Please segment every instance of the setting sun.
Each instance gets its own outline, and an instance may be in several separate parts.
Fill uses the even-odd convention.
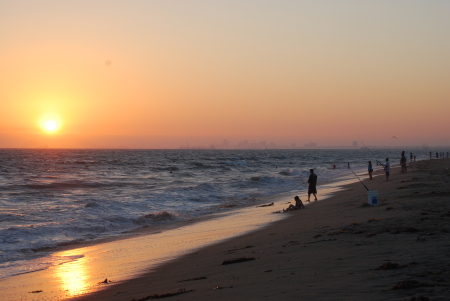
[[[61,118],[56,114],[50,113],[40,118],[39,123],[40,127],[46,132],[49,133],[53,133],[57,132],[61,128],[62,124]]]
[[[53,120],[48,120],[45,124],[45,129],[49,131],[55,131],[57,127],[57,123]]]

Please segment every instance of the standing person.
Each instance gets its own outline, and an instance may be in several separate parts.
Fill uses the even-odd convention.
[[[386,158],[386,162],[384,166],[384,170],[386,174],[386,178],[388,182],[389,181],[390,167],[390,165],[389,158]]]
[[[309,184],[308,189],[308,202],[310,202],[310,195],[313,194],[315,198],[315,201],[317,201],[317,197],[316,196],[317,192],[316,188],[317,180],[317,175],[315,174],[313,169],[310,169],[310,175],[308,181]]]
[[[372,180],[372,177],[373,169],[371,161],[368,161],[368,171],[370,180]]]
[[[401,165],[401,171],[402,173],[406,173],[407,169],[406,167],[406,163],[407,159],[406,158],[405,153],[406,152],[402,151],[400,163]]]
[[[412,163],[413,159],[413,155],[411,151],[410,153],[410,160]]]

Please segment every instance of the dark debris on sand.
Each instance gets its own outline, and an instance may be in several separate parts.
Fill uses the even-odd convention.
[[[273,203],[265,204],[258,206],[256,207],[265,207],[274,206],[274,203],[272,202]]]
[[[239,258],[230,260],[226,260],[222,262],[222,265],[226,265],[231,264],[243,262],[255,260],[255,258],[251,257],[241,257],[243,258]]]
[[[436,285],[424,282],[420,282],[416,280],[407,280],[405,281],[400,282],[391,288],[394,290],[404,290],[417,288],[422,287],[433,287]]]
[[[148,296],[143,298],[137,299],[133,299],[130,301],[143,301],[153,299],[158,299],[170,297],[186,293],[194,291],[193,289],[188,290],[184,289],[183,289],[178,290],[178,291],[170,293],[156,294]]]
[[[202,276],[202,277],[191,278],[189,279],[185,279],[178,281],[177,282],[177,283],[190,281],[203,280],[208,278],[206,276]]]
[[[395,263],[388,262],[384,264],[377,268],[377,270],[391,270],[398,269],[403,267],[407,267],[404,265],[400,265],[396,263]]]
[[[417,297],[413,296],[415,297],[411,297],[410,301],[427,301],[431,300],[429,298],[425,296],[421,296]]]
[[[236,251],[246,249],[252,248],[255,246],[249,245],[244,247],[238,248],[227,250],[227,253],[231,253]]]

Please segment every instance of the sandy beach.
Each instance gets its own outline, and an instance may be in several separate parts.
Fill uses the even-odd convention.
[[[211,245],[168,261],[132,280],[123,280],[112,277],[91,284],[93,293],[82,293],[71,300],[147,300],[166,297],[170,300],[409,300],[448,300],[450,293],[449,279],[450,273],[450,202],[450,160],[444,159],[410,163],[407,174],[401,174],[399,168],[392,168],[390,181],[386,181],[381,169],[371,182],[366,178],[363,183],[371,190],[379,191],[379,206],[367,205],[367,191],[359,182],[348,185],[331,198],[306,205],[306,209],[287,213],[271,213],[288,206],[293,199],[289,197],[269,207],[249,210],[267,210],[274,218],[267,227]],[[68,300],[70,296],[57,290],[51,276],[59,269],[70,270],[70,264],[63,264],[53,268],[12,278],[1,282],[3,300]],[[124,257],[121,261],[112,261],[102,266],[92,261],[90,270],[86,268],[85,275],[67,272],[63,282],[74,290],[79,277],[100,278],[116,265],[126,271],[133,270],[136,259]],[[123,252],[127,246],[133,246],[133,241],[123,240],[122,245],[112,244],[117,252]],[[150,256],[151,248],[143,248],[139,253],[141,257]],[[236,229],[227,231],[231,238],[238,233],[239,225],[235,225]],[[94,252],[109,253],[99,249]],[[205,239],[198,235],[197,240]],[[288,217],[280,220],[278,216]]]
[[[448,300],[450,293],[449,279],[450,273],[450,186],[450,160],[430,160],[410,164],[407,174],[401,174],[397,167],[391,171],[391,180],[387,182],[383,174],[379,174],[371,181],[363,181],[372,190],[379,190],[379,206],[368,206],[366,190],[359,182],[346,186],[344,190],[328,200],[311,204],[306,210],[291,212],[288,219],[273,223],[270,227],[205,248],[166,264],[138,278],[111,286],[105,290],[80,297],[74,300],[146,300],[173,295],[171,300],[413,300]],[[223,264],[233,259],[241,259],[242,262]]]

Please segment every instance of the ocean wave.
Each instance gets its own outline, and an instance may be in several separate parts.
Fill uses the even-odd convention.
[[[151,213],[143,216],[138,219],[137,222],[139,224],[148,224],[149,221],[153,222],[170,221],[177,219],[177,215],[174,214],[168,211],[159,211],[161,212]]]
[[[218,188],[214,185],[210,183],[203,183],[198,185],[193,189],[197,190],[210,191],[216,191],[217,189]]]
[[[247,165],[247,162],[243,160],[238,160],[234,161],[228,161],[222,162],[223,164],[234,165]]]
[[[279,174],[287,176],[297,176],[302,174],[302,172],[300,170],[296,169],[290,169],[286,170],[283,170],[279,172]]]
[[[31,189],[39,190],[52,189],[56,190],[61,189],[74,189],[97,188],[105,188],[105,187],[109,188],[129,186],[134,184],[121,181],[116,181],[107,183],[92,181],[75,181],[73,182],[61,182],[41,183],[37,182],[32,184],[17,185],[8,187],[12,189],[16,189],[20,190],[24,188]],[[134,183],[136,185],[137,185],[137,183]]]
[[[87,203],[84,206],[84,207],[89,208],[97,208],[102,206],[97,202],[93,201],[91,201]]]
[[[172,166],[170,167],[163,167],[155,168],[156,170],[161,171],[178,171],[179,169],[178,167]]]
[[[0,255],[0,266],[1,270],[0,279],[4,278],[46,269],[52,266],[59,265],[66,263],[71,262],[84,257],[84,255],[75,255],[63,256],[47,255],[43,256],[42,252],[39,256],[18,252],[14,255],[16,260],[3,261]],[[32,250],[32,253],[41,252],[47,250],[44,248],[40,249]],[[26,264],[24,264],[24,259],[27,258]]]
[[[9,221],[16,221],[24,217],[24,214],[8,213],[4,213],[6,214],[0,214],[0,222]]]
[[[94,161],[89,161],[79,160],[81,161],[76,161],[72,163],[74,164],[94,164],[98,162]]]
[[[249,179],[252,181],[256,182],[260,182],[273,183],[278,181],[278,179],[274,176],[253,176]]]
[[[194,168],[199,169],[207,169],[214,168],[214,166],[208,165],[201,162],[191,162],[190,164],[194,166]]]

